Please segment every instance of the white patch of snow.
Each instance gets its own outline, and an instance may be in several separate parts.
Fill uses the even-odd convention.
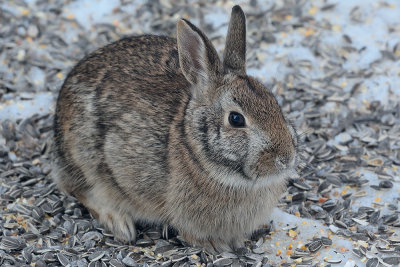
[[[13,100],[9,100],[4,103],[0,103],[0,122],[7,119],[16,120],[22,118],[27,118],[35,114],[41,114],[54,113],[54,103],[55,97],[53,93],[47,92],[49,93],[36,93],[32,100],[19,100],[17,101]]]

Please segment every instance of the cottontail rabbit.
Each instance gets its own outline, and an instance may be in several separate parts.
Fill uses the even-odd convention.
[[[243,240],[264,222],[285,189],[285,179],[294,171],[295,165],[297,137],[294,129],[285,118],[272,93],[262,84],[246,73],[245,61],[246,47],[246,29],[244,12],[236,5],[232,11],[222,63],[215,49],[204,33],[186,20],[180,20],[177,25],[177,39],[148,35],[126,38],[99,49],[80,61],[68,76],[61,89],[57,102],[55,123],[56,155],[55,179],[61,189],[73,195],[87,207],[91,213],[119,239],[133,242],[136,237],[135,223],[140,222],[170,225],[177,229],[182,237],[192,245],[200,245],[213,252],[232,249],[242,245]]]

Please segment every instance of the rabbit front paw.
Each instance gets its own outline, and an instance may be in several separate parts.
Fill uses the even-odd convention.
[[[136,240],[137,233],[135,224],[131,216],[123,215],[115,211],[108,211],[103,214],[99,216],[99,221],[104,225],[114,234],[115,238],[125,243],[129,243],[133,242],[133,244]]]
[[[239,247],[240,242],[229,242],[229,243],[223,240],[212,238],[207,238],[201,239],[195,238],[189,234],[181,233],[181,235],[185,241],[192,245],[193,246],[197,247],[201,247],[207,252],[211,254],[216,255],[223,252],[231,252],[235,251],[236,248]]]
[[[137,233],[135,223],[135,221],[130,213],[126,211],[118,209],[115,204],[113,206],[114,201],[106,197],[106,194],[95,194],[96,190],[90,191],[85,194],[75,194],[78,200],[80,200],[86,207],[92,215],[95,218],[106,228],[113,233],[115,238],[125,243],[134,242],[136,241]]]

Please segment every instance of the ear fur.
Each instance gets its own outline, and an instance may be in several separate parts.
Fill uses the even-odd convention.
[[[211,42],[208,39],[200,30],[188,21],[182,18],[178,23],[177,28],[177,38],[178,50],[180,66],[185,77],[191,84],[196,85],[206,86],[206,85],[217,81],[222,72],[221,62],[215,49]]]
[[[245,75],[246,73],[246,21],[244,13],[240,6],[237,5],[232,8],[232,11],[228,31],[224,53],[224,58],[223,62],[224,72],[225,73],[233,72],[240,75]]]

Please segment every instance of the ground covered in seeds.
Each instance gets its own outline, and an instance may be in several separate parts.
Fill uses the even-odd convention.
[[[174,35],[176,22],[181,17],[189,19],[205,31],[221,53],[232,3],[228,1],[167,1],[99,0],[53,1],[31,0],[16,0],[0,2],[0,261],[0,265],[67,266],[178,266],[182,265],[291,266],[335,265],[340,266],[390,266],[400,264],[399,172],[400,160],[400,51],[400,4],[394,0],[313,1],[291,0],[241,2],[248,20],[248,72],[270,86],[283,108],[296,125],[302,137],[300,180],[289,181],[287,190],[270,219],[237,252],[211,256],[199,249],[188,247],[172,230],[168,239],[162,239],[160,228],[140,226],[136,245],[125,245],[114,240],[112,235],[103,229],[75,199],[60,193],[52,182],[50,159],[54,98],[68,72],[78,60],[91,51],[124,36],[146,33]]]

